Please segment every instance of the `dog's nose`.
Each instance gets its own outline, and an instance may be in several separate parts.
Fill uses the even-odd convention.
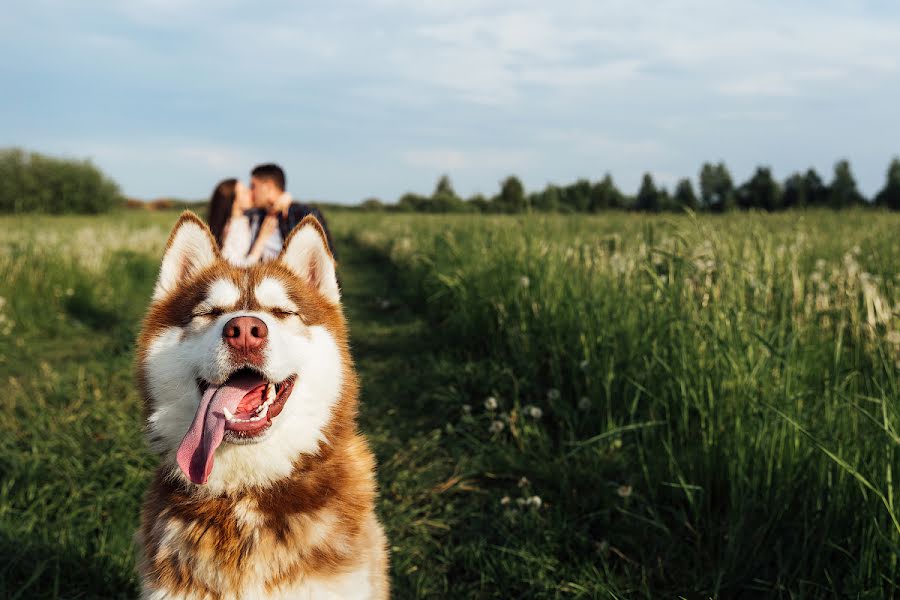
[[[246,351],[250,351],[258,349],[265,343],[267,337],[268,331],[266,324],[259,318],[247,316],[241,316],[229,320],[224,326],[222,335],[226,342],[232,347],[238,350]]]

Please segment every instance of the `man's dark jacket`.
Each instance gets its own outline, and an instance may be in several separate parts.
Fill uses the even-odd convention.
[[[326,221],[320,210],[316,207],[298,202],[291,202],[286,218],[282,212],[278,213],[279,227],[282,238],[282,242],[286,241],[289,234],[293,229],[297,225],[308,215],[313,215],[321,225],[325,233],[329,249],[335,260],[338,258],[331,234]],[[252,223],[259,224],[266,214],[264,209],[252,209],[247,213],[250,218]],[[257,228],[252,245],[258,235],[259,229]]]

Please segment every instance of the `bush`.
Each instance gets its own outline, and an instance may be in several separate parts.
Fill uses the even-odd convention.
[[[0,150],[0,213],[18,213],[33,212],[57,214],[70,213],[83,213],[94,214],[108,211],[112,208],[123,204],[123,198],[117,184],[105,176],[89,161],[55,158],[36,153],[27,153],[19,148]]]

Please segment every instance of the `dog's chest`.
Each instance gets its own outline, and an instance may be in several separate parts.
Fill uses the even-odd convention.
[[[202,589],[224,597],[244,600],[290,598],[368,598],[369,583],[367,573],[355,565],[350,555],[352,532],[345,530],[338,515],[325,508],[288,517],[263,513],[250,498],[177,515],[162,515],[153,528],[156,552],[149,558],[151,568],[158,576],[160,588],[146,597],[160,600],[171,598],[203,598]]]

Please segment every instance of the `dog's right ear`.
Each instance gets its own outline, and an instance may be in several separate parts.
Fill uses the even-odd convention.
[[[174,289],[180,282],[197,274],[218,260],[218,251],[216,243],[208,227],[197,215],[190,211],[184,211],[172,231],[167,244],[152,299],[158,301]]]

